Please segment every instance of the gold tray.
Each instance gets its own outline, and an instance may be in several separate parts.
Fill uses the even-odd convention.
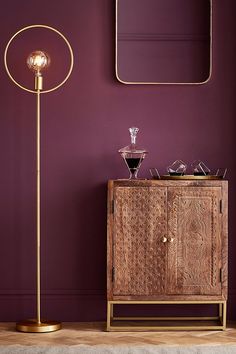
[[[214,180],[223,179],[223,177],[212,175],[204,175],[200,176],[190,175],[184,175],[180,176],[172,175],[163,175],[159,178],[161,179],[165,179],[179,180]]]

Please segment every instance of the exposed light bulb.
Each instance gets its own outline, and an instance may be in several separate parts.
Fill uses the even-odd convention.
[[[42,51],[34,51],[28,56],[27,60],[27,64],[29,68],[37,74],[40,74],[42,70],[43,70],[49,66],[50,64],[50,58],[48,54]]]

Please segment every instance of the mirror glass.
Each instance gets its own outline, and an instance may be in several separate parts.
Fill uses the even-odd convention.
[[[129,84],[142,84],[146,83],[155,84],[173,83],[182,84],[198,84],[207,82],[211,76],[212,46],[212,4],[211,0],[116,0],[116,75],[119,81]]]

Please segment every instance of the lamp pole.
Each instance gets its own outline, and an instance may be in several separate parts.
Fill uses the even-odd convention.
[[[37,134],[37,139],[36,143],[37,155],[36,167],[37,173],[37,323],[40,324],[41,322],[41,305],[40,300],[41,296],[40,271],[40,240],[41,236],[40,231],[40,199],[40,90],[41,89],[37,88],[37,120],[36,124]]]

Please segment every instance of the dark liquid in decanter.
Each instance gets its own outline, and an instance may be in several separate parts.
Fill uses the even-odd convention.
[[[140,162],[141,158],[127,158],[125,159],[128,166],[131,172],[134,173],[138,167]]]

